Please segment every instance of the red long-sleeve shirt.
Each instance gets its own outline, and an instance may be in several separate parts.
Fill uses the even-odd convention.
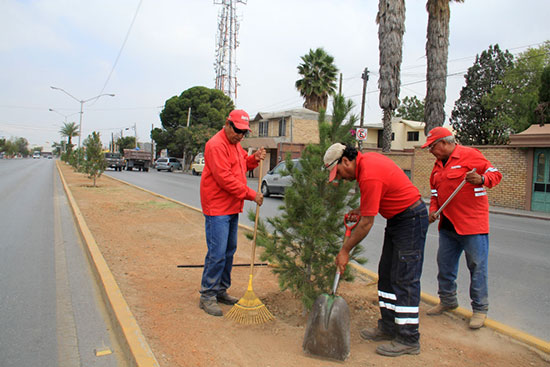
[[[235,144],[231,144],[228,139],[223,128],[207,142],[205,148],[205,164],[201,178],[200,189],[201,202],[202,210],[205,215],[214,216],[235,214],[243,211],[244,200],[255,200],[256,192],[247,186],[246,172],[257,167],[258,163],[253,155],[249,156],[239,143]]]
[[[477,173],[485,177],[484,185],[475,185],[467,183],[443,210],[443,215],[449,219],[458,234],[462,235],[483,234],[489,233],[489,205],[485,186],[489,188],[496,186],[501,180],[502,174],[485,158],[481,152],[474,148],[457,145],[444,166],[440,159],[435,162],[430,179],[431,193],[430,212],[436,211],[446,200],[465,178],[466,173],[475,168]],[[441,220],[438,227],[441,228]]]

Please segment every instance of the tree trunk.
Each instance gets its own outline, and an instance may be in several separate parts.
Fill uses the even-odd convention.
[[[442,126],[445,120],[445,115],[444,106],[446,99],[447,63],[448,55],[449,25],[450,13],[449,0],[428,0],[426,5],[429,16],[427,32],[426,54],[427,56],[427,90],[425,104],[425,134],[435,127]]]
[[[391,123],[392,115],[392,111],[389,109],[387,109],[383,111],[383,132],[382,151],[385,152],[390,152],[391,150],[391,145],[392,127]]]

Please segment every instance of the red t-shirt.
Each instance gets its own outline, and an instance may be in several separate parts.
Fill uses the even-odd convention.
[[[363,154],[359,152],[356,158],[356,179],[359,185],[361,196],[360,211],[362,216],[374,216],[380,213],[384,218],[389,219],[400,213],[420,199],[421,196],[419,191],[412,183],[403,171],[389,158],[381,154],[373,152]]]
[[[239,143],[235,144],[231,144],[228,139],[223,128],[207,142],[205,148],[205,164],[201,178],[200,189],[200,193],[202,210],[205,215],[213,216],[228,215],[243,212],[244,200],[255,200],[256,192],[247,186],[246,172],[257,167],[258,163],[253,155],[249,156]]]

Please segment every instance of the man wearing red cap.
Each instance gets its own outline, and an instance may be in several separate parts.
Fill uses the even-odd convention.
[[[259,161],[264,159],[266,154],[262,147],[249,157],[245,150],[241,147],[240,142],[250,130],[248,114],[242,110],[233,110],[229,115],[223,128],[206,143],[205,150],[205,164],[201,178],[200,191],[202,211],[205,217],[205,231],[208,250],[205,260],[201,284],[199,307],[209,314],[215,316],[224,315],[217,302],[232,305],[239,300],[229,295],[227,291],[231,284],[231,273],[234,255],[237,245],[238,214],[243,211],[244,200],[254,201],[261,206],[263,202],[263,196],[260,192],[256,192],[247,186],[246,172],[257,167]]]
[[[381,345],[376,348],[377,353],[387,356],[399,356],[405,354],[420,354],[420,348],[418,327],[419,323],[420,282],[424,253],[424,248],[428,223],[428,214],[419,192],[402,170],[388,157],[374,152],[362,154],[356,148],[337,143],[329,147],[324,156],[325,169],[330,171],[329,180],[357,180],[361,194],[360,208],[351,211],[350,215],[360,218],[357,226],[345,243],[336,258],[336,264],[342,274],[349,260],[349,253],[369,232],[374,222],[374,217],[379,213],[387,219],[383,247],[378,270],[379,277],[378,286],[379,304],[381,317],[376,328],[362,330],[360,334],[363,339],[378,341],[391,339],[390,343]]]
[[[427,315],[439,315],[446,311],[458,307],[456,278],[461,255],[464,251],[471,276],[470,293],[473,314],[469,324],[469,328],[476,329],[483,327],[488,309],[488,261],[489,205],[485,187],[493,187],[500,182],[502,175],[477,149],[456,144],[451,132],[444,127],[436,127],[430,131],[422,148],[428,147],[430,152],[437,158],[430,177],[431,195],[429,219],[431,223],[437,220],[436,212],[465,179],[466,184],[441,212],[439,224],[439,247],[437,256],[438,270],[438,291],[440,303],[428,311]]]

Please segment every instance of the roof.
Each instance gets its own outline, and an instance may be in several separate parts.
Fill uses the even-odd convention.
[[[533,124],[527,129],[520,133],[516,134],[510,135],[510,146],[521,147],[550,147],[550,125],[547,124],[542,126],[538,124]]]
[[[276,112],[258,112],[252,121],[256,121],[274,119],[285,117],[292,117],[313,120],[317,120],[320,113],[304,108],[298,108],[294,109]]]

